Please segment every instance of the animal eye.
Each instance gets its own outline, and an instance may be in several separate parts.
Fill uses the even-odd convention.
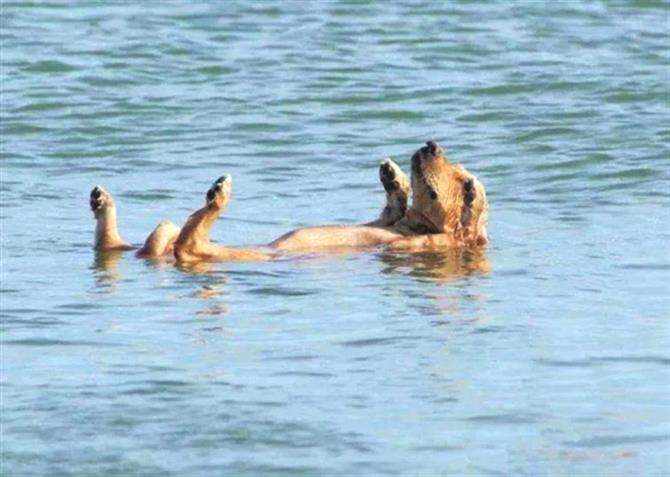
[[[429,193],[430,197],[432,200],[436,200],[437,199],[437,195],[435,191],[431,188],[430,190],[429,188]]]
[[[207,191],[207,199],[208,201],[212,201],[213,200],[215,196],[215,192],[211,189]]]

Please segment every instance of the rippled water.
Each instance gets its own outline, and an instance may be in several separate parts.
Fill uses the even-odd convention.
[[[1,145],[2,475],[10,475],[601,475],[665,475],[669,474],[670,138],[669,5],[663,1],[443,3],[439,2],[242,2],[109,4],[105,2],[4,2],[0,8]],[[491,203],[491,245],[485,258],[457,252],[410,256],[376,252],[256,264],[217,264],[188,270],[139,260],[130,254],[97,256],[90,250],[94,225],[86,200],[92,185],[103,184],[118,200],[122,236],[139,244],[161,218],[182,222],[217,176],[230,172],[235,180],[233,200],[212,234],[222,244],[266,243],[291,228],[309,224],[362,222],[376,217],[384,198],[375,176],[379,160],[390,155],[408,170],[409,154],[429,138],[444,144],[452,160],[466,164],[487,186]],[[474,264],[488,261],[490,272],[476,273]]]

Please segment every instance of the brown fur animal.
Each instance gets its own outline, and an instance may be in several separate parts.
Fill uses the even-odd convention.
[[[488,205],[483,185],[462,166],[449,163],[442,148],[433,142],[429,142],[412,156],[411,183],[399,167],[388,158],[380,166],[380,179],[386,192],[386,204],[378,220],[362,225],[329,225],[297,229],[282,236],[264,247],[224,247],[211,242],[208,237],[211,228],[230,200],[232,189],[232,177],[222,175],[207,192],[205,205],[192,214],[181,229],[170,223],[163,223],[151,234],[140,253],[146,256],[159,256],[173,251],[177,261],[183,263],[207,261],[264,261],[288,253],[304,253],[342,249],[358,249],[382,246],[392,249],[421,251],[449,247],[479,247],[488,243],[486,226]],[[96,232],[96,249],[122,249],[130,246],[121,239],[116,230],[116,213],[110,195],[97,187],[91,194],[91,205],[98,220]],[[92,202],[98,190],[105,206],[100,213]],[[410,192],[412,196],[412,206],[408,207]]]
[[[304,253],[346,248],[364,248],[384,246],[394,249],[425,250],[456,246],[478,247],[488,243],[486,224],[488,205],[483,185],[462,166],[449,163],[442,148],[433,142],[429,142],[413,155],[411,185],[399,167],[389,159],[380,165],[380,179],[386,191],[386,205],[379,219],[364,225],[332,225],[302,228],[285,234],[265,247],[251,248],[232,248],[215,245],[209,241],[209,230],[229,201],[232,183],[230,176],[220,177],[207,193],[207,204],[190,216],[175,243],[175,258],[181,262],[208,260],[268,260],[285,253]],[[412,192],[412,207],[408,208],[409,193]]]
[[[420,249],[453,246],[482,246],[488,243],[487,223],[488,219],[488,203],[483,185],[461,165],[454,165],[447,160],[443,149],[433,142],[429,142],[424,146],[415,152],[411,160],[413,201],[412,205],[403,218],[394,224],[394,228],[407,237],[391,244],[392,248],[409,248]]]

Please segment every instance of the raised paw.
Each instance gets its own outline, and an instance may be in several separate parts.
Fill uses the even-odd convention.
[[[378,223],[382,225],[391,225],[403,217],[406,211],[409,197],[411,189],[409,180],[397,164],[389,158],[381,162],[379,169],[379,174],[380,180],[386,192],[386,205],[382,212]]]
[[[91,191],[89,200],[89,204],[91,209],[94,213],[104,210],[104,209],[114,205],[111,195],[100,186],[95,186]]]
[[[230,198],[232,186],[232,178],[229,174],[218,178],[208,190],[206,196],[206,203],[208,207],[224,208]]]
[[[409,192],[409,180],[397,164],[393,162],[389,157],[380,163],[379,172],[380,180],[384,188],[387,193],[393,193],[393,191],[399,190],[408,194]]]
[[[102,251],[109,250],[127,250],[132,247],[121,238],[117,229],[116,210],[115,204],[111,194],[105,190],[100,186],[96,186],[90,191],[89,201],[89,205],[93,213],[96,223],[94,249]]]
[[[399,188],[400,188],[400,180],[402,180],[403,172],[397,164],[390,159],[384,159],[379,166],[379,178],[386,192],[390,193]]]

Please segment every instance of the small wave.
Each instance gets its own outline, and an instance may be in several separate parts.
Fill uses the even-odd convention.
[[[531,414],[521,412],[517,413],[510,413],[492,414],[472,416],[464,419],[464,421],[474,423],[501,425],[532,424],[538,422],[538,416]]]
[[[249,293],[257,295],[268,296],[275,296],[294,297],[316,295],[314,294],[320,293],[316,290],[300,289],[295,288],[275,287],[260,287],[249,290]]]
[[[25,338],[27,339],[6,340],[0,341],[0,344],[4,345],[17,346],[40,347],[65,346],[71,346],[76,347],[80,346],[89,347],[115,347],[120,345],[114,343],[90,341],[76,341],[41,338]]]
[[[539,128],[517,136],[517,141],[522,143],[548,138],[557,138],[564,136],[578,135],[579,131],[573,128],[556,126],[554,127],[547,127]]]
[[[584,169],[590,166],[596,166],[610,162],[613,158],[609,154],[603,153],[595,153],[586,157],[563,161],[558,161],[544,162],[531,166],[533,170],[541,171],[557,169],[564,169],[569,170],[580,169]]]
[[[419,340],[425,338],[422,336],[393,336],[395,337],[377,338],[372,338],[353,340],[345,341],[339,344],[348,347],[364,347],[377,346],[391,344],[401,342],[412,341]]]
[[[34,62],[23,68],[23,72],[24,71],[35,73],[65,73],[77,70],[77,68],[69,64],[60,61],[52,60],[44,60],[40,61]]]
[[[574,441],[565,441],[564,444],[566,445],[578,447],[602,447],[617,446],[635,444],[641,444],[655,442],[664,442],[670,440],[670,435],[666,434],[658,435],[644,434],[642,435],[623,435],[619,436],[611,435],[605,435],[587,438]]]

